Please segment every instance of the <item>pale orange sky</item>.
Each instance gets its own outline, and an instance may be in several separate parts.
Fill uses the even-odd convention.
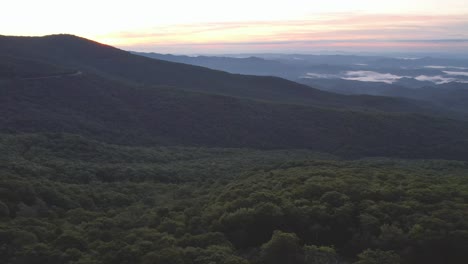
[[[394,0],[390,1],[370,0],[339,1],[335,0],[320,1],[304,0],[275,1],[253,0],[221,1],[206,0],[190,1],[173,0],[159,1],[140,0],[126,1],[84,0],[80,1],[50,0],[35,1],[31,0],[16,0],[2,3],[2,16],[0,16],[0,35],[42,35],[62,33],[74,34],[99,41],[125,49],[171,53],[225,53],[248,52],[303,52],[334,49],[369,50],[416,50],[435,51],[449,49],[468,52],[468,6],[465,0]]]

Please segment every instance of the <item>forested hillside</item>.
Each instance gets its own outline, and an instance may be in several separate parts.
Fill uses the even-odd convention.
[[[0,131],[12,133],[27,132],[62,132],[78,134],[112,143],[145,145],[150,144],[225,147],[278,148],[304,148],[351,157],[374,156],[390,156],[416,158],[440,158],[465,160],[468,156],[468,123],[459,121],[413,114],[369,112],[261,102],[230,97],[190,92],[167,87],[152,87],[136,86],[107,80],[95,75],[83,74],[78,76],[25,80],[4,80],[0,89],[0,111],[6,114],[0,116]]]
[[[466,263],[468,249],[467,162],[441,161],[412,161],[381,159],[346,161],[302,150],[274,151],[259,151],[244,149],[173,148],[134,148],[108,145],[69,135],[40,135],[6,136],[1,136],[0,225],[1,259],[6,263],[272,263],[427,263]]]

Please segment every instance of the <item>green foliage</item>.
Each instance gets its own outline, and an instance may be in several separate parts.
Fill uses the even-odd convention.
[[[272,236],[271,240],[261,246],[261,257],[262,261],[266,264],[274,264],[289,263],[291,264],[300,263],[299,257],[301,252],[301,248],[299,244],[299,238],[295,234],[287,233],[279,231],[275,231]]]
[[[359,259],[360,260],[354,263],[356,264],[399,264],[400,262],[400,257],[394,252],[390,251],[374,250],[368,249],[358,255]]]
[[[355,261],[359,253],[362,264],[399,257],[402,263],[465,263],[468,250],[467,166],[466,162],[431,160],[412,161],[406,160],[372,159],[350,161],[334,159],[305,150],[270,151],[176,147],[128,147],[106,144],[70,135],[31,135],[7,136],[0,136],[1,159],[0,202],[3,213],[0,222],[0,259],[6,263],[157,263],[172,261],[176,263],[284,263],[335,263]],[[114,175],[112,180],[108,177],[103,174]]]
[[[178,248],[166,248],[162,250],[157,252],[151,252],[147,254],[143,257],[143,264],[183,264],[184,262],[182,249]]]
[[[4,203],[0,201],[0,218],[3,217],[9,217],[10,213],[10,211],[7,205]]]
[[[307,264],[335,264],[339,263],[338,256],[334,248],[323,246],[318,247],[314,245],[305,245],[304,248],[304,263]]]

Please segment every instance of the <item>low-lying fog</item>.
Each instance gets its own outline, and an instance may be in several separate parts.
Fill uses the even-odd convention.
[[[419,81],[428,81],[432,82],[436,84],[442,84],[452,82],[468,83],[468,71],[464,72],[460,71],[442,71],[437,75],[398,75],[387,72],[380,72],[368,70],[359,70],[357,71],[348,71],[340,72],[335,74],[327,73],[318,73],[310,72],[306,74],[303,78],[319,79],[339,79],[360,81],[367,82],[381,82],[391,84],[397,82],[401,79],[405,78],[412,79]]]

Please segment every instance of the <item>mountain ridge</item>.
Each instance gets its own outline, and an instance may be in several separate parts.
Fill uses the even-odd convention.
[[[244,98],[277,102],[310,105],[322,107],[347,108],[353,108],[357,110],[366,110],[366,109],[397,112],[404,108],[404,112],[435,113],[434,106],[429,104],[408,99],[398,99],[386,97],[358,96],[345,96],[314,89],[308,86],[276,77],[232,74],[202,67],[157,60],[135,55],[113,47],[71,35],[52,35],[43,37],[0,37],[0,55],[5,54],[22,58],[28,55],[28,59],[44,60],[78,70],[87,71],[122,81],[131,82],[139,84],[173,86],[194,91],[200,91]]]

